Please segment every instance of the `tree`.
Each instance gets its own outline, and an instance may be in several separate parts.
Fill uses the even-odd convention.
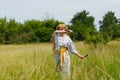
[[[51,36],[54,30],[59,23],[63,23],[58,21],[57,20],[51,19],[47,20],[47,19],[43,21],[37,20],[31,19],[33,20],[27,20],[23,23],[18,23],[20,22],[15,21],[15,19],[11,19],[7,21],[6,17],[4,18],[0,18],[0,41],[1,45],[3,43],[8,44],[19,43],[23,43],[38,42],[46,42],[50,41]]]
[[[5,43],[6,42],[5,39],[5,33],[7,21],[5,16],[4,18],[0,18],[0,43]]]
[[[12,43],[16,43],[17,42],[17,38],[16,40],[18,34],[19,26],[18,24],[20,24],[14,20],[16,19],[10,19],[8,23],[7,21],[5,32],[5,38],[6,44]]]
[[[72,38],[76,40],[83,40],[87,39],[88,34],[90,36],[94,34],[95,31],[96,33],[96,30],[94,24],[94,17],[93,16],[89,16],[89,12],[88,12],[84,10],[81,12],[76,13],[72,19],[71,20],[72,25],[71,26],[70,28],[74,30],[73,31],[76,33],[72,35]]]
[[[98,22],[100,23],[100,32],[103,36],[105,44],[106,43],[111,40],[115,38],[116,34],[119,34],[117,33],[116,33],[119,28],[118,25],[118,20],[115,15],[114,12],[110,11],[108,12],[107,12],[103,18],[103,20]]]

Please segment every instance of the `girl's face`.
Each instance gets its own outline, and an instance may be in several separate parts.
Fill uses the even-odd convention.
[[[58,30],[65,30],[65,28],[59,27]],[[60,36],[62,36],[66,33],[60,33]]]

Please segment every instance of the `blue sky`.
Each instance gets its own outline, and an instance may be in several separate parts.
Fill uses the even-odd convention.
[[[108,11],[112,11],[114,12],[116,17],[119,18],[120,18],[120,1],[118,0],[0,0],[0,17],[7,17],[7,19],[13,18],[17,21],[22,22],[24,22],[24,20],[28,20],[32,19],[43,20],[49,18],[54,18],[56,20],[62,21],[66,23],[67,24],[69,24],[69,22],[77,12],[80,12],[84,10],[88,11],[91,14],[89,15],[95,17],[95,24],[98,30],[98,21],[101,20],[102,20],[102,18]]]

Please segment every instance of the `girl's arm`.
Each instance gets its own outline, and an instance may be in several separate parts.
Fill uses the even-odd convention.
[[[73,33],[73,31],[71,30],[66,30],[68,31],[64,30],[55,30],[55,32],[59,34],[60,33]]]
[[[78,53],[74,54],[77,56],[81,59],[82,59],[86,56],[81,55]]]
[[[74,54],[80,58],[81,59],[83,59],[85,56],[79,54],[75,47],[75,46],[71,39],[69,37],[70,43],[69,48],[70,52]]]

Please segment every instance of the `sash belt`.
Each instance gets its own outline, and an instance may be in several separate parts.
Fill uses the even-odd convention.
[[[65,59],[65,53],[67,49],[66,47],[62,46],[61,46],[59,50],[58,50],[55,52],[60,54],[60,66],[62,66],[62,63]]]

